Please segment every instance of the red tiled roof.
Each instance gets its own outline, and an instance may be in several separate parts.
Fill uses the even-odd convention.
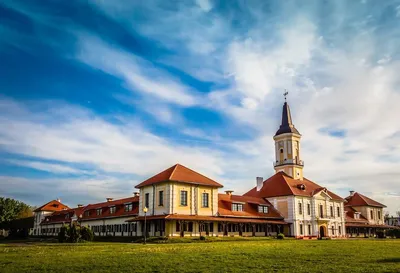
[[[360,218],[359,219],[355,219],[354,214],[358,211],[351,207],[345,207],[344,209],[346,213],[346,220],[345,218],[346,223],[352,222],[357,223],[368,223],[368,221],[365,217],[360,214],[359,213]]]
[[[55,212],[50,215],[45,217],[41,223],[43,225],[59,223],[70,223],[73,216],[79,217],[83,211],[84,207],[77,207],[79,208],[74,208]]]
[[[179,164],[173,166],[150,178],[135,186],[137,188],[158,183],[170,181],[189,183],[194,184],[205,185],[215,187],[223,187],[222,185],[215,181],[186,167]]]
[[[218,194],[218,212],[220,216],[241,217],[266,218],[274,218],[283,219],[283,216],[266,200],[262,198],[248,196],[244,196],[223,194]],[[243,204],[243,211],[232,211],[232,203],[237,202]],[[268,206],[268,213],[258,213],[258,205],[263,205]]]
[[[256,223],[273,224],[277,224],[288,225],[288,223],[282,220],[276,219],[270,219],[272,220],[266,219],[243,218],[227,217],[210,216],[192,215],[188,215],[168,214],[170,215],[147,216],[145,220],[153,220],[158,219],[173,220],[196,221],[213,221],[220,222],[243,223]],[[141,217],[137,217],[127,220],[126,222],[144,221],[144,216],[139,216]]]
[[[381,208],[386,207],[386,206],[361,194],[356,192],[354,194],[345,198],[347,202],[346,201],[345,206],[366,206],[383,207]]]
[[[139,196],[135,196],[121,199],[114,200],[106,202],[91,204],[87,205],[82,212],[82,220],[91,220],[107,218],[111,218],[129,216],[138,215]],[[132,203],[133,205],[132,211],[125,211],[125,204]],[[113,206],[117,207],[115,213],[111,214],[110,211],[110,207],[114,207]],[[101,215],[97,215],[97,209],[102,208],[102,212]],[[89,215],[86,214],[87,211],[89,211]]]
[[[288,196],[292,195],[301,196],[306,196],[311,197],[323,190],[330,196],[335,200],[342,200],[344,199],[323,187],[305,178],[302,180],[293,179],[293,178],[283,172],[278,172],[263,182],[262,188],[258,192],[256,187],[252,188],[251,190],[244,194],[244,196],[262,197],[263,198],[279,196]],[[303,184],[305,187],[304,191],[299,186]]]
[[[45,211],[61,211],[66,209],[70,209],[69,207],[56,200],[53,200],[49,202],[34,210],[34,212]]]

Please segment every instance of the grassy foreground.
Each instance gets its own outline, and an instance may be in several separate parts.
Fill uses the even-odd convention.
[[[0,244],[0,272],[141,272],[145,271],[162,272],[267,272],[275,271],[280,272],[400,272],[400,240],[331,240],[323,241],[311,240],[281,240],[259,240],[233,241],[206,243],[149,244],[145,245],[128,243],[92,243],[72,245],[66,244],[32,243],[33,244],[18,243]]]

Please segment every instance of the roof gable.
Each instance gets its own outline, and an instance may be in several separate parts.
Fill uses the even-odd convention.
[[[57,200],[53,200],[45,204],[34,210],[34,212],[45,211],[61,211],[66,209],[70,209],[69,207],[61,203],[61,202]]]
[[[355,194],[349,196],[345,198],[347,202],[345,205],[348,206],[367,206],[382,207],[386,207],[386,206],[357,192],[353,193]]]
[[[219,216],[234,217],[242,217],[246,218],[246,217],[269,218],[278,218],[283,219],[283,217],[272,205],[268,200],[262,198],[247,196],[234,195],[222,194],[218,194],[218,212]],[[232,203],[238,203],[243,204],[243,211],[232,211]],[[268,213],[262,213],[258,212],[258,205],[267,206],[268,208]]]
[[[167,182],[171,181],[182,182],[186,183],[203,185],[215,187],[223,187],[222,185],[215,181],[203,175],[180,164],[177,164],[173,166],[146,180],[134,187],[139,188],[145,186],[163,182]]]
[[[302,180],[295,179],[283,172],[278,172],[263,182],[263,187],[257,192],[256,186],[248,192],[243,195],[248,196],[252,196],[266,198],[270,197],[283,196],[289,196],[293,195],[300,196],[306,196],[311,197],[321,191],[326,190],[326,192],[332,199],[339,200],[344,200],[341,197],[313,182],[305,178]]]

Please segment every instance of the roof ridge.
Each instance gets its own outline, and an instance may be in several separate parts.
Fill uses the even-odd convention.
[[[178,166],[178,165],[197,174],[205,178],[213,181],[219,184],[219,183],[212,179],[196,171],[185,166],[178,163],[178,164],[175,165]],[[172,173],[170,178],[171,180],[172,175]],[[175,171],[176,170],[172,171],[175,172]]]
[[[178,163],[173,166],[173,170],[168,178],[170,181],[172,178],[172,177],[176,170],[179,164],[180,165],[179,163]]]
[[[287,180],[286,179],[285,175],[281,176],[283,177],[283,179],[285,182],[290,191],[293,195],[295,195]],[[283,172],[282,172],[280,173],[285,173]]]

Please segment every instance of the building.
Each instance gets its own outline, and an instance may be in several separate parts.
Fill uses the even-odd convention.
[[[332,237],[336,238],[345,237],[347,232],[352,235],[362,232],[372,234],[384,226],[382,210],[385,206],[365,196],[354,192],[345,199],[303,176],[304,163],[301,157],[301,135],[293,124],[289,106],[285,100],[283,107],[281,124],[274,136],[275,148],[274,175],[265,180],[257,176],[255,186],[243,195],[234,195],[232,191],[218,192],[224,186],[218,182],[182,165],[177,164],[159,173],[136,185],[139,193],[127,198],[115,200],[108,198],[106,202],[81,206],[72,209],[54,200],[35,210],[35,235],[55,235],[63,224],[69,224],[76,221],[91,228],[96,236],[143,236],[145,231],[151,236],[268,236],[280,233],[298,238]]]
[[[363,237],[375,236],[377,232],[385,230],[392,227],[385,224],[383,210],[386,206],[372,199],[357,192],[350,191],[350,195],[346,198],[345,206],[346,218],[346,231],[349,237],[358,236],[365,236]]]
[[[298,238],[335,237],[343,237],[345,233],[344,199],[325,188],[304,177],[303,174],[304,163],[301,157],[301,135],[293,124],[289,106],[286,101],[283,106],[282,115],[282,121],[280,126],[274,137],[275,145],[275,159],[274,166],[276,173],[271,177],[263,181],[262,178],[257,179],[257,185],[243,195],[266,199],[283,215],[286,222],[291,223],[289,233]]]
[[[33,235],[37,235],[38,236],[43,235],[47,235],[42,232],[42,225],[47,221],[44,221],[45,217],[51,215],[56,212],[61,211],[68,209],[70,209],[69,207],[61,203],[61,200],[57,199],[58,200],[53,200],[45,204],[34,210],[34,218]]]
[[[400,216],[386,216],[385,219],[385,224],[391,226],[400,228]]]

